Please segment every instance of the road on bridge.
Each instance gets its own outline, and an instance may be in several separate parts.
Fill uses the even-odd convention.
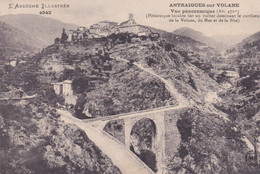
[[[90,140],[94,142],[96,146],[111,159],[114,165],[118,167],[123,174],[150,174],[155,173],[149,168],[137,157],[128,149],[122,144],[116,141],[111,137],[107,136],[106,134],[101,131],[97,129],[92,127],[86,123],[74,117],[67,111],[61,110],[57,110],[57,112],[61,115],[61,119],[66,123],[74,124],[78,126],[80,128],[86,133]]]

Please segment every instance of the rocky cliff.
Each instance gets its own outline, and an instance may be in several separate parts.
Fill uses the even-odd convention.
[[[67,125],[59,119],[59,115],[57,115],[56,111],[47,105],[40,102],[36,99],[33,99],[29,101],[18,101],[0,102],[0,173],[35,173],[39,174],[48,173],[89,173],[96,174],[111,173],[109,174],[121,173],[117,167],[113,166],[110,159],[105,155],[96,147],[82,130],[73,125]]]

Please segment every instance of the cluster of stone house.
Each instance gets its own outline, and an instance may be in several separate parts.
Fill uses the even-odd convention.
[[[55,93],[58,95],[70,96],[73,95],[72,85],[72,81],[70,80],[66,80],[62,82],[52,83],[54,88]]]
[[[86,27],[80,27],[76,30],[69,30],[68,33],[68,41],[70,42],[74,41],[78,41],[83,40],[83,39],[88,37],[88,29],[87,31]]]
[[[69,42],[82,40],[86,38],[98,38],[105,37],[113,33],[121,33],[125,32],[138,34],[139,35],[143,35],[147,34],[147,36],[150,32],[150,31],[147,27],[141,26],[135,22],[133,14],[129,14],[129,19],[119,24],[115,22],[106,21],[102,21],[96,24],[91,25],[88,30],[86,27],[80,27],[76,30],[69,30],[68,35],[68,40]]]

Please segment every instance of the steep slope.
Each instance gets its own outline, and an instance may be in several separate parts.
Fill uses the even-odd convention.
[[[129,47],[124,47],[124,45],[119,45],[114,48],[117,50],[111,50],[110,57],[129,61],[133,61],[136,66],[143,71],[150,73],[150,76],[154,76],[160,80],[167,84],[164,80],[169,80],[172,85],[179,90],[187,90],[187,92],[179,91],[181,93],[186,97],[190,99],[193,97],[201,101],[201,102],[205,99],[200,97],[205,95],[205,93],[209,92],[208,89],[215,91],[219,89],[218,85],[212,80],[202,71],[197,68],[191,64],[183,57],[176,51],[174,49],[170,50],[165,49],[165,45],[161,45],[160,41],[156,42],[144,41],[127,46]],[[183,88],[181,87],[183,84]],[[194,96],[192,97],[192,93]],[[196,97],[201,96],[198,98]]]
[[[211,47],[219,49],[221,49],[225,46],[221,43],[220,43],[213,39],[207,36],[206,36],[202,33],[193,29],[186,27],[182,27],[184,28],[180,28],[172,32],[174,34],[183,36],[188,37],[205,44]]]
[[[11,173],[15,174],[24,173],[35,173],[39,174],[50,173],[62,173],[66,174],[75,173],[102,174],[106,173],[111,174],[121,174],[120,170],[112,164],[111,160],[105,155],[93,143],[82,130],[75,126],[66,124],[60,120],[59,116],[54,109],[36,99],[33,99],[28,101],[24,100],[15,102],[13,101],[0,102],[0,173]]]
[[[235,67],[239,69],[240,77],[244,77],[248,75],[254,74],[255,72],[259,72],[259,68],[260,50],[260,32],[258,32],[246,38],[241,42],[236,45],[232,48],[227,50],[226,52],[226,56],[230,61],[233,67]]]
[[[168,81],[155,73],[151,68],[146,68],[142,66],[143,65],[136,63],[134,63],[132,64],[136,66],[143,71],[148,73],[150,76],[154,76],[164,83],[167,89],[171,95],[175,97],[178,102],[178,104],[184,107],[189,105],[189,102],[179,93],[178,92],[174,86],[170,81]],[[122,61],[128,62],[128,60],[120,58],[118,59]]]
[[[260,152],[259,146],[260,146],[259,140],[260,136],[259,132],[260,128],[259,116],[260,106],[260,75],[259,77],[260,71],[260,34],[259,32],[245,39],[235,47],[227,51],[227,56],[230,61],[230,66],[238,68],[239,76],[234,83],[234,86],[227,90],[222,93],[223,100],[215,105],[224,112],[228,114],[231,121],[235,124],[242,134],[250,140],[254,145],[253,151]],[[253,165],[256,161],[251,161]]]
[[[8,56],[17,54],[21,54],[23,52],[32,52],[44,46],[44,43],[40,40],[28,34],[23,31],[16,28],[5,23],[0,21],[0,49],[1,53],[0,55],[1,59],[8,59]]]
[[[157,29],[152,27],[148,27],[152,32],[159,33],[161,37],[162,38],[173,44],[177,47],[181,49],[187,48],[185,49],[192,51],[197,51],[195,50],[199,51],[201,47],[206,47],[208,46],[204,44],[189,37],[185,36],[179,35],[162,30]]]
[[[214,79],[214,75],[215,76],[213,67],[212,62],[213,62],[217,61],[215,59],[220,56],[220,55],[219,51],[199,41],[198,41],[186,36],[178,35],[161,30],[156,29],[151,27],[148,28],[153,32],[158,33],[159,33],[161,37],[162,38],[168,42],[174,45],[174,50],[178,52],[184,57],[191,63],[207,73],[210,77]]]
[[[185,37],[170,34],[175,41],[175,45],[162,39],[154,40],[148,38],[143,40],[126,33],[121,33],[100,39],[91,39],[73,44],[65,44],[57,43],[48,47],[40,53],[34,56],[24,65],[20,65],[8,74],[3,77],[0,86],[2,91],[8,91],[12,86],[23,89],[29,94],[38,93],[37,99],[51,106],[67,107],[78,118],[97,117],[103,117],[111,115],[172,105],[179,107],[187,102],[191,108],[178,116],[177,125],[181,140],[175,153],[169,155],[165,162],[168,173],[239,173],[259,173],[259,167],[249,165],[244,158],[252,145],[242,140],[243,136],[234,123],[224,114],[213,107],[212,103],[217,102],[218,96],[211,100],[207,97],[217,93],[221,87],[204,72],[190,63],[176,47],[182,44],[177,42],[178,38],[188,41]],[[72,80],[72,86],[74,94],[78,98],[75,105],[65,105],[63,96],[55,94],[51,83],[67,79]],[[169,125],[173,124],[172,119],[172,113],[167,113]],[[52,157],[53,152],[49,150],[49,160],[54,161]],[[175,140],[175,136],[170,135],[166,137]],[[202,44],[190,39],[193,43]],[[66,141],[62,138],[60,142]]]
[[[131,153],[129,149],[128,149],[121,143],[117,141],[112,137],[89,125],[83,121],[75,118],[68,112],[60,111],[61,117],[65,122],[69,124],[69,123],[74,124],[81,128],[81,129],[85,131],[92,141],[94,141],[97,146],[105,153],[111,157],[111,159],[116,166],[119,167],[122,172],[122,173],[127,174],[139,173],[146,174],[152,174],[153,172],[139,159]],[[131,166],[131,168],[128,167]]]
[[[232,66],[237,68],[240,77],[237,80],[234,87],[225,93],[226,102],[222,106],[225,111],[230,113],[234,118],[239,117],[251,119],[256,115],[259,110],[260,105],[259,100],[259,94],[260,82],[259,84],[260,75],[259,77],[260,71],[260,32],[258,32],[245,39],[234,47],[233,49],[227,51],[228,60],[229,58],[232,62]]]
[[[42,41],[43,42],[45,47],[53,43],[55,38],[60,36],[60,34],[63,28],[68,29],[66,30],[72,29],[76,29],[78,25],[64,23],[60,21],[38,15],[24,14],[21,14],[17,15],[10,15],[0,16],[0,21],[2,21],[21,30],[35,38]]]
[[[217,34],[210,37],[214,38],[213,39],[221,43],[223,43],[228,47],[234,46],[235,45],[239,43],[248,36],[247,34],[231,35]]]
[[[258,32],[257,32],[250,36],[242,40],[242,43],[251,43],[255,41],[259,41],[260,39],[260,31]]]
[[[79,96],[76,106],[79,110],[75,109],[76,115],[80,117],[85,115],[95,117],[118,114],[123,113],[148,109],[163,106],[190,103],[205,103],[206,96],[219,90],[218,84],[211,79],[204,72],[188,62],[178,51],[176,51],[174,45],[168,44],[161,40],[155,41],[143,40],[132,38],[128,41],[123,39],[124,43],[118,41],[129,34],[118,34],[104,40],[92,39],[82,43],[74,45],[66,45],[66,47],[57,44],[45,49],[41,56],[40,63],[41,71],[39,71],[39,80],[50,83],[69,79],[73,81],[72,83],[75,95]],[[106,46],[111,41],[114,48],[104,52]]]

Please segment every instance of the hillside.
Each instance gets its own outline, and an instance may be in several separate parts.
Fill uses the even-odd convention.
[[[0,39],[1,37],[0,44],[0,58],[3,60],[8,59],[9,56],[14,56],[12,55],[20,54],[23,52],[27,52],[31,53],[44,46],[44,43],[38,39],[30,35],[19,29],[9,25],[5,23],[0,21]]]
[[[36,99],[33,99],[29,101],[18,101],[0,102],[0,173],[4,173],[8,172],[13,174],[24,173],[35,173],[39,174],[50,173],[62,173],[67,174],[74,173],[85,174],[83,173],[94,174],[102,174],[106,173],[111,174],[119,174],[121,173],[117,167],[113,166],[111,160],[98,149],[90,140],[84,132],[72,124],[68,125],[61,121],[55,109]]]
[[[206,36],[202,33],[193,29],[187,27],[183,27],[183,28],[176,29],[176,30],[172,32],[174,34],[183,36],[188,37],[195,40],[205,44],[213,48],[218,49],[222,49],[226,46],[222,43],[218,42],[215,40],[207,36]]]
[[[241,117],[246,117],[250,119],[256,115],[259,110],[259,92],[260,85],[259,81],[260,77],[259,78],[260,71],[259,66],[260,68],[260,32],[257,32],[236,45],[233,49],[227,50],[227,55],[232,64],[232,66],[237,68],[240,76],[237,80],[235,85],[233,89],[227,92],[224,97],[231,98],[226,102],[234,108],[232,109],[228,109],[228,112],[231,112],[236,118],[240,115],[244,115]],[[235,116],[237,112],[239,115]],[[241,112],[242,110],[247,112]]]
[[[243,140],[243,134],[235,129],[235,125],[229,121],[229,115],[224,116],[221,112],[207,107],[212,103],[217,101],[217,96],[212,100],[208,100],[208,95],[210,99],[222,88],[204,72],[189,62],[181,53],[176,45],[163,40],[158,40],[152,41],[148,38],[144,40],[133,37],[127,34],[117,34],[107,38],[97,39],[91,39],[85,42],[64,45],[60,44],[53,45],[46,49],[41,57],[40,64],[41,70],[39,80],[52,82],[59,79],[61,81],[67,79],[72,80],[74,93],[78,98],[74,110],[75,116],[81,118],[105,116],[143,110],[163,106],[180,104],[180,94],[195,107],[179,117],[179,129],[182,139],[179,150],[176,154],[172,154],[166,161],[168,173],[204,173],[207,171],[222,173],[243,173],[246,171],[254,173],[259,168],[250,166],[246,163],[240,164],[244,161],[244,157],[248,150],[248,146]],[[152,133],[144,131],[138,139],[140,140]],[[146,155],[150,154],[152,158],[152,149],[147,149]],[[166,82],[177,91],[170,90],[171,88],[167,87]],[[148,129],[152,129],[148,123],[144,122]],[[135,129],[141,129],[146,127],[141,125]]]
[[[251,43],[255,41],[259,41],[260,39],[260,31],[258,32],[257,32],[250,36],[242,40],[242,43]]]
[[[259,71],[259,67],[260,47],[260,32],[258,32],[246,38],[241,42],[234,46],[233,48],[226,50],[226,56],[230,61],[233,66],[239,69],[240,77],[244,77],[248,75],[252,74],[258,71]]]
[[[249,35],[245,34],[233,35],[229,34],[231,35],[221,34],[217,34],[210,37],[214,38],[213,39],[221,43],[226,43],[224,44],[228,47],[231,47],[239,43]]]
[[[168,42],[173,44],[174,45],[174,49],[180,53],[182,57],[184,57],[191,63],[197,67],[205,72],[213,79],[215,78],[215,74],[214,72],[212,63],[218,60],[215,59],[220,56],[220,55],[219,51],[201,42],[186,36],[178,35],[161,30],[150,27],[149,28],[152,32],[159,33],[161,37],[162,38],[166,40]]]
[[[113,34],[108,37],[89,39],[73,43],[56,43],[49,46],[39,53],[31,57],[26,64],[20,64],[10,72],[1,78],[0,89],[2,97],[8,94],[19,95],[17,88],[21,89],[29,95],[37,94],[36,98],[30,104],[11,103],[13,108],[20,107],[24,108],[30,107],[27,114],[18,109],[14,113],[21,113],[33,117],[30,125],[36,129],[40,134],[50,137],[50,142],[54,142],[57,152],[48,147],[53,145],[47,144],[43,155],[35,156],[36,161],[44,156],[44,161],[50,163],[54,161],[55,167],[60,166],[67,161],[70,165],[65,169],[57,169],[68,171],[73,166],[77,164],[95,164],[91,171],[97,172],[119,173],[118,169],[114,167],[106,157],[99,153],[86,137],[69,127],[65,129],[63,124],[52,109],[59,108],[68,109],[76,118],[87,119],[150,109],[165,106],[174,106],[179,105],[192,107],[177,116],[177,125],[180,136],[177,152],[168,155],[165,164],[168,173],[238,173],[259,173],[259,167],[249,165],[245,160],[245,156],[252,145],[253,139],[252,130],[256,127],[253,121],[243,122],[235,121],[233,117],[240,113],[245,114],[243,109],[234,114],[228,112],[229,104],[235,103],[234,97],[229,97],[218,83],[210,78],[205,72],[192,62],[191,58],[195,53],[204,58],[209,55],[215,56],[215,51],[206,45],[192,39],[157,30],[162,38],[156,39],[149,37],[138,37],[132,34],[126,33]],[[153,166],[148,166],[156,172],[154,152],[150,145],[150,141],[156,131],[152,123],[144,119],[144,122],[138,123],[131,134],[136,138],[135,148],[140,148],[141,153],[136,154],[142,159]],[[55,94],[52,83],[66,80],[72,80],[73,97],[74,101],[68,101],[66,96]],[[120,120],[105,128],[113,135],[113,129],[122,130],[122,123]],[[256,119],[255,114],[258,108],[254,106],[245,111],[254,111],[252,119]],[[68,142],[68,146],[62,147],[58,152],[59,142]],[[13,115],[6,111],[0,114],[5,115],[4,122],[9,122],[7,115]],[[78,142],[80,145],[87,143],[86,153],[82,148],[78,148]],[[87,165],[81,165],[80,172],[88,171]],[[254,84],[250,87],[245,87],[246,90],[254,90],[258,88]],[[170,112],[166,116],[170,125],[172,118]],[[169,134],[166,138],[175,141],[175,137]],[[44,125],[37,125],[47,121],[51,128]],[[89,161],[93,155],[101,158],[94,158],[94,163]],[[40,121],[35,122],[34,115],[39,116]],[[40,117],[39,113],[43,113],[42,109],[37,108],[43,108],[45,117]],[[77,146],[77,150],[70,151],[71,147]],[[58,128],[51,131],[53,123]],[[218,94],[222,89],[222,101]],[[69,153],[64,152],[64,148],[69,148]],[[27,165],[22,163],[25,172]],[[5,102],[3,108],[9,108]],[[252,100],[257,102],[257,95]],[[248,131],[241,129],[244,125]],[[20,122],[26,126],[28,122]],[[79,162],[72,159],[79,158]],[[238,91],[235,95],[242,94]],[[250,140],[245,142],[245,137]],[[30,114],[30,110],[36,111]],[[140,134],[137,130],[143,130]],[[67,136],[63,138],[63,132]],[[33,131],[27,134],[32,135]],[[8,127],[4,129],[12,130]],[[17,139],[13,135],[12,139]]]
[[[45,17],[39,16],[41,15],[24,14],[20,14],[18,15],[10,15],[0,16],[0,21],[4,22],[12,26],[17,28],[30,35],[34,38],[40,40],[45,44],[40,46],[40,48],[45,47],[53,43],[55,38],[59,37],[62,30],[64,28],[68,30],[71,29],[76,29],[78,25],[64,23],[60,21],[53,19]]]
[[[260,107],[260,80],[260,68],[259,70],[260,64],[260,41],[259,32],[245,39],[234,47],[233,49],[227,50],[227,56],[230,61],[230,66],[238,68],[239,76],[234,83],[233,87],[227,90],[222,92],[221,97],[223,98],[222,102],[217,102],[216,107],[229,115],[230,120],[235,124],[242,134],[244,134],[250,141],[254,143],[256,147],[255,151],[259,152],[259,145],[260,145],[258,140],[260,136],[259,132],[260,128],[260,124],[259,123],[260,119],[259,115]]]
[[[135,38],[127,39],[128,34],[117,34],[104,39],[91,39],[87,41],[73,45],[69,44],[65,46],[58,44],[53,45],[47,48],[41,54],[39,75],[38,79],[44,83],[51,83],[68,79],[72,80],[73,87],[75,95],[79,96],[76,106],[82,109],[74,111],[81,117],[80,113],[93,117],[103,116],[129,112],[176,104],[178,96],[174,96],[162,80],[163,79],[168,80],[169,84],[173,84],[177,90],[190,100],[204,103],[204,99],[208,93],[215,92],[219,89],[219,85],[206,74],[195,66],[189,63],[178,51],[174,51],[175,47],[169,43],[161,40],[155,41],[151,41],[148,39],[143,41]],[[104,51],[108,43],[114,45],[112,49]],[[162,79],[152,74],[149,75],[149,71],[159,75]],[[144,67],[148,71],[143,71]],[[141,66],[136,66],[135,63]]]
[[[204,43],[200,42],[195,40],[195,39],[185,36],[172,33],[162,30],[157,29],[152,27],[148,27],[152,32],[159,33],[161,37],[162,38],[170,42],[175,45],[181,49],[184,49],[192,51],[199,51],[204,48],[209,47]]]
[[[235,120],[244,120],[251,121],[256,118],[258,112],[260,107],[259,96],[260,95],[259,91],[260,85],[259,81],[260,77],[259,78],[260,71],[259,66],[260,68],[260,32],[258,32],[246,38],[241,42],[232,48],[226,51],[226,57],[229,62],[229,66],[238,70],[239,76],[233,84],[234,84],[232,88],[222,94],[225,99],[223,103],[219,103],[221,108],[227,113]]]
[[[76,106],[82,109],[74,111],[80,116],[82,111],[82,116],[87,115],[93,117],[109,115],[142,110],[157,107],[178,104],[177,98],[181,98],[168,86],[173,86],[184,96],[190,101],[195,101],[199,103],[205,103],[204,98],[210,93],[218,91],[219,87],[217,83],[201,70],[190,63],[187,58],[181,55],[182,51],[178,51],[175,45],[163,40],[150,41],[150,39],[142,40],[138,38],[133,38],[128,34],[118,34],[102,39],[90,39],[84,42],[75,44],[55,44],[47,48],[33,59],[35,62],[27,63],[31,68],[21,66],[3,79],[7,84],[11,85],[18,86],[22,83],[22,87],[27,91],[37,88],[35,81],[48,84],[69,79],[73,81],[74,94],[79,96]],[[32,68],[34,74],[23,72],[23,68],[26,72]],[[113,45],[112,49],[106,50],[108,45]],[[14,80],[17,76],[20,80]],[[29,82],[23,82],[24,79]]]

